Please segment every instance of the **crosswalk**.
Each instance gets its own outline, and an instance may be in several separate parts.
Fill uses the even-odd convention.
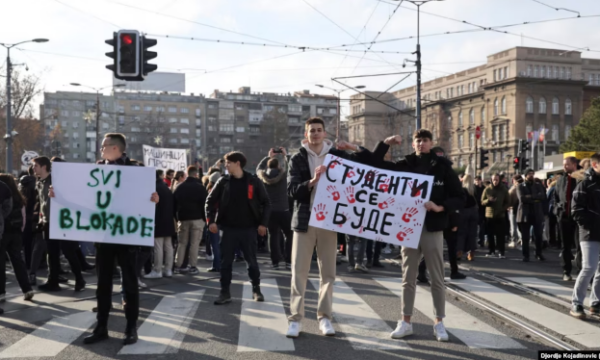
[[[401,278],[385,278],[363,279],[363,283],[356,283],[349,279],[337,278],[334,287],[334,325],[342,342],[356,350],[415,351],[410,338],[403,340],[391,340],[389,335],[398,319],[386,318],[385,307],[400,308]],[[137,344],[119,347],[113,356],[137,355],[144,357],[155,355],[177,354],[191,339],[191,323],[227,308],[212,306],[215,287],[196,285],[194,289],[178,293],[166,293],[157,298],[148,316],[140,320]],[[299,342],[311,341],[310,336],[302,335],[297,339],[286,339],[288,308],[289,285],[284,278],[262,279],[261,287],[265,298],[264,302],[252,301],[252,286],[248,283],[233,285],[241,287],[241,302],[238,298],[230,306],[238,311],[236,326],[227,325],[238,335],[234,353],[264,352],[293,353],[299,350]],[[471,277],[453,284],[487,302],[509,311],[585,347],[594,348],[599,347],[600,330],[599,326],[572,318],[564,311],[545,306],[521,294],[508,291],[494,284]],[[0,359],[13,359],[57,356],[71,345],[81,346],[81,340],[95,325],[95,314],[90,311],[80,311],[55,317],[41,324],[28,333],[26,329],[12,342],[4,342],[0,348]],[[498,328],[447,300],[445,324],[453,342],[471,349],[498,351],[526,349],[528,344],[508,334],[505,328]],[[523,277],[509,279],[563,298],[569,295],[571,288],[538,278]],[[426,317],[432,324],[434,319],[431,296],[428,288],[418,286],[415,310]],[[318,292],[319,280],[310,278],[307,291]],[[204,322],[202,332],[211,333],[210,326],[224,326],[213,322]],[[373,296],[381,296],[385,301],[385,306],[373,304]],[[314,308],[316,304],[313,300],[306,305]],[[435,341],[432,335],[428,340]]]

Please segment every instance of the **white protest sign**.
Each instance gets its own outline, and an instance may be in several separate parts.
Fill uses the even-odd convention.
[[[316,227],[369,239],[412,248],[418,247],[426,213],[424,205],[429,200],[433,185],[433,176],[383,170],[336,157],[328,154],[323,161],[328,170],[321,175],[317,188],[309,225]]]
[[[29,151],[25,150],[21,158],[22,164],[22,165],[27,167],[27,166],[31,165],[31,160],[37,157],[39,157],[39,155],[37,152],[33,151]]]
[[[155,148],[147,145],[143,145],[143,152],[144,164],[148,167],[165,170],[172,169],[176,171],[185,171],[187,166],[187,160],[186,149]]]
[[[154,227],[155,205],[151,200],[151,196],[156,190],[156,176],[155,169],[145,167],[66,163],[57,162],[52,164],[52,185],[54,189],[55,197],[51,199],[50,214],[50,239],[81,241],[88,242],[124,244],[142,246],[154,246]]]

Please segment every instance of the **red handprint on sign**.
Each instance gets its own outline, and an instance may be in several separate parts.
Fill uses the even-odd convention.
[[[324,204],[318,204],[314,209],[314,210],[316,214],[316,219],[317,221],[321,221],[325,220],[326,216],[328,213],[329,212],[325,212],[326,205]]]
[[[413,230],[410,228],[406,228],[406,227],[401,230],[403,231],[398,232],[396,236],[399,241],[404,241],[406,237],[413,233]]]
[[[338,201],[341,197],[339,192],[338,192],[336,187],[332,185],[330,185],[326,188],[327,190],[327,191],[331,193],[332,196],[334,201]]]
[[[344,191],[345,194],[349,203],[352,204],[356,202],[356,200],[354,194],[354,187],[352,186],[348,186]]]
[[[337,163],[341,163],[342,159],[338,157],[334,157],[330,163],[329,168],[331,169],[333,169],[339,164]]]
[[[395,202],[395,199],[391,197],[390,197],[383,202],[378,204],[378,207],[383,210],[388,208],[390,206]]]
[[[415,194],[413,190],[412,192],[413,185],[413,181],[409,181],[408,184],[408,185],[411,190],[411,195],[412,197],[416,197],[421,195],[421,190],[418,190]]]
[[[364,231],[364,227],[361,226],[359,229],[359,234],[362,234]]]
[[[404,222],[408,223],[411,221],[412,217],[418,213],[418,209],[413,207],[409,208],[408,208],[406,212],[401,217]]]
[[[375,177],[378,173],[378,171],[376,170],[371,170],[370,172],[369,170],[365,176],[365,180],[368,181],[373,181]]]
[[[423,200],[416,200],[415,203],[415,205],[419,206],[423,204],[424,203]]]
[[[385,180],[384,183],[380,184],[378,189],[384,192],[388,192],[389,188],[390,180],[389,178]]]
[[[352,170],[351,170],[347,173],[346,177],[349,178],[351,178],[355,176],[356,175],[354,171]]]

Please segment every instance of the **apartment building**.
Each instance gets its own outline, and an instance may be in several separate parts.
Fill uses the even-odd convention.
[[[475,165],[475,130],[479,125],[482,135],[477,146],[490,150],[490,165],[497,164],[492,170],[507,170],[517,150],[518,139],[526,139],[528,134],[540,128],[548,129],[546,136],[546,155],[556,154],[561,143],[565,141],[589,104],[590,98],[600,93],[600,60],[582,58],[580,52],[526,47],[517,47],[489,55],[486,64],[433,80],[422,84],[422,126],[431,130],[437,143],[446,149],[457,166]],[[388,117],[387,129],[380,123],[378,131],[398,130],[385,134],[397,133],[404,137],[402,152],[407,153],[411,151],[409,146],[416,103],[416,86],[392,92],[392,99],[387,102],[398,110],[388,107],[380,113],[370,113],[372,118]],[[537,152],[532,162],[536,168],[542,167],[543,151]],[[351,106],[351,120],[359,119],[361,115]],[[353,121],[349,123],[351,139],[354,132],[353,124],[361,125]],[[356,95],[352,98],[360,102],[360,96]],[[374,141],[370,139],[364,139],[366,144]]]

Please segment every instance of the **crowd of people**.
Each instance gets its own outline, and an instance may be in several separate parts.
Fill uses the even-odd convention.
[[[231,303],[232,262],[246,261],[254,301],[265,301],[260,286],[260,269],[257,252],[270,251],[271,269],[292,271],[289,325],[286,337],[297,338],[302,330],[306,285],[312,261],[318,261],[320,282],[317,312],[320,331],[328,337],[336,334],[331,322],[333,314],[333,291],[337,264],[348,261],[348,272],[368,272],[371,267],[383,267],[379,255],[388,252],[392,245],[309,226],[317,184],[325,171],[324,158],[329,154],[387,170],[431,175],[435,178],[430,200],[423,205],[427,211],[418,248],[401,247],[402,277],[402,318],[390,337],[398,339],[413,334],[411,319],[416,295],[416,282],[431,283],[435,319],[434,334],[438,341],[449,341],[445,327],[444,240],[447,246],[452,280],[466,278],[457,268],[464,255],[467,261],[476,261],[477,248],[487,248],[486,257],[506,258],[506,248],[522,248],[523,261],[530,262],[530,241],[534,244],[536,260],[544,261],[543,249],[551,245],[562,250],[563,280],[572,281],[574,259],[579,275],[574,289],[572,316],[584,317],[583,300],[588,283],[594,278],[591,312],[599,313],[600,273],[597,269],[600,249],[600,182],[600,153],[585,162],[570,157],[564,160],[564,174],[545,181],[537,180],[532,169],[508,179],[502,174],[494,174],[486,181],[469,170],[459,177],[442,149],[434,146],[432,133],[422,128],[412,135],[413,153],[396,162],[384,161],[389,148],[400,143],[400,136],[392,136],[379,143],[373,151],[344,141],[335,144],[327,139],[323,119],[311,118],[305,124],[305,138],[297,155],[289,156],[283,148],[273,148],[257,166],[255,176],[247,171],[245,154],[235,151],[227,154],[205,173],[199,166],[190,166],[184,171],[156,170],[156,192],[147,195],[155,205],[154,247],[101,243],[91,247],[82,241],[49,239],[51,197],[62,190],[52,187],[52,163],[64,160],[42,156],[34,159],[28,172],[15,179],[9,175],[0,175],[0,230],[3,235],[0,244],[0,301],[5,300],[6,260],[7,255],[26,301],[34,298],[33,285],[40,291],[61,291],[61,284],[69,281],[61,265],[61,251],[68,262],[75,279],[75,291],[85,291],[86,283],[82,273],[95,271],[98,277],[97,298],[97,324],[92,334],[84,339],[86,345],[108,339],[107,323],[112,306],[113,279],[121,279],[122,301],[127,321],[124,345],[137,342],[137,322],[139,315],[139,289],[147,287],[146,282],[176,275],[200,273],[198,262],[201,243],[205,244],[205,256],[213,265],[204,271],[220,274],[221,291],[214,305]],[[102,159],[97,163],[108,166],[144,166],[126,155],[126,140],[124,134],[106,134],[102,144]],[[36,273],[44,267],[48,268],[47,282],[38,285]],[[92,249],[95,254],[95,264],[89,264],[85,255]]]

